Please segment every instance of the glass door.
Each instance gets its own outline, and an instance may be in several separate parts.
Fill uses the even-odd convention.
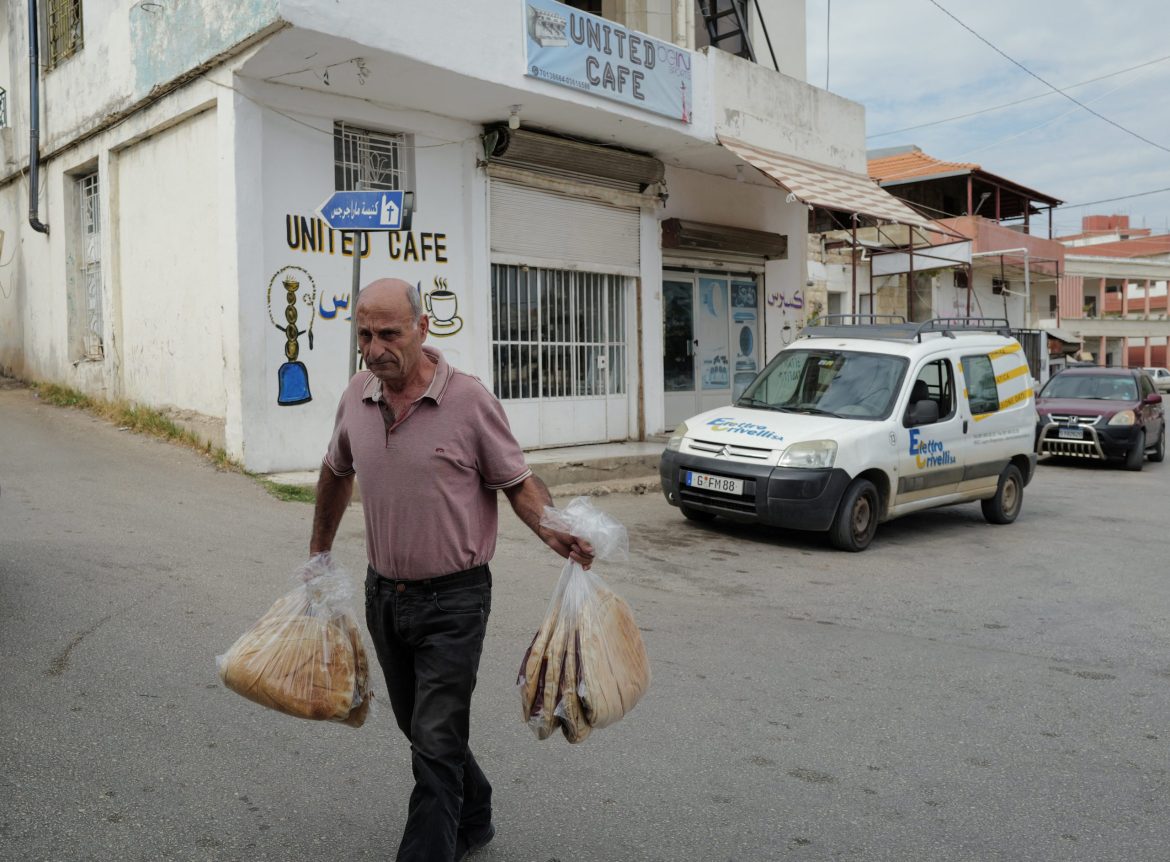
[[[686,392],[693,393],[695,386],[694,349],[696,345],[694,327],[694,285],[692,280],[682,281],[664,281],[663,287],[664,307],[664,388],[667,393]]]
[[[760,366],[759,295],[754,277],[702,273],[696,274],[666,273],[663,283],[664,313],[664,400],[666,424],[668,430],[690,416],[731,403],[746,388]]]

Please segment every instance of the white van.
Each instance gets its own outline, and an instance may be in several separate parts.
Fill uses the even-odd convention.
[[[801,336],[775,356],[733,405],[688,418],[675,429],[660,460],[660,475],[664,496],[690,520],[710,520],[717,516],[804,530],[828,531],[834,547],[857,552],[869,546],[879,522],[930,507],[980,500],[985,518],[994,525],[1012,523],[1020,511],[1023,489],[1035,473],[1036,457],[1033,446],[1037,420],[1031,375],[1020,343],[1009,335],[1006,319],[937,319],[919,324],[896,318],[833,316],[803,329]]]

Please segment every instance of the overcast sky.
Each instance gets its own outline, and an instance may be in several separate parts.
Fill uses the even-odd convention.
[[[1113,122],[1167,149],[1159,149],[1089,113],[997,53],[928,0],[807,0],[808,82],[828,89],[865,105],[869,149],[914,144],[938,159],[976,163],[986,170],[1074,205],[1170,187],[1170,1],[1154,0],[937,0],[938,4],[1013,59]],[[1082,214],[1129,213],[1132,224],[1170,233],[1170,192],[1084,207],[1063,206],[1053,213],[1056,234],[1078,232]],[[1048,93],[1042,98],[965,119],[884,134]],[[1150,64],[1121,74],[1111,74],[1140,64]],[[1109,74],[1104,80],[1074,86]]]

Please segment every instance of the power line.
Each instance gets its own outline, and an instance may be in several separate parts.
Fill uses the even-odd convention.
[[[1074,204],[1062,204],[1059,209],[1065,209],[1089,206],[1153,195],[1168,192],[1170,192],[1170,187],[1158,189],[1106,199]]]
[[[1142,141],[1163,151],[1170,153],[1170,148],[1143,136],[1092,109],[1068,93],[1056,86],[1004,52],[945,8],[936,0],[927,0],[933,5],[981,41],[1017,67],[1086,111],[1120,130]]]
[[[1050,97],[1053,93],[1047,92],[967,113],[899,129],[867,135],[867,139],[897,134],[973,117],[1033,101]],[[1170,54],[1162,57],[1133,66],[1069,85],[1068,89],[1079,87],[1111,78],[1152,65],[1170,60]]]

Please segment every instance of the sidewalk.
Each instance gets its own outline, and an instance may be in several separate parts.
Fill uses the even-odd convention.
[[[658,489],[658,463],[667,438],[663,437],[641,442],[636,441],[528,450],[526,455],[533,472],[546,483],[554,496],[596,496],[611,493],[643,493]],[[317,470],[267,474],[264,478],[279,484],[308,487],[315,486],[318,474]],[[355,499],[360,498],[360,493],[355,486]]]

